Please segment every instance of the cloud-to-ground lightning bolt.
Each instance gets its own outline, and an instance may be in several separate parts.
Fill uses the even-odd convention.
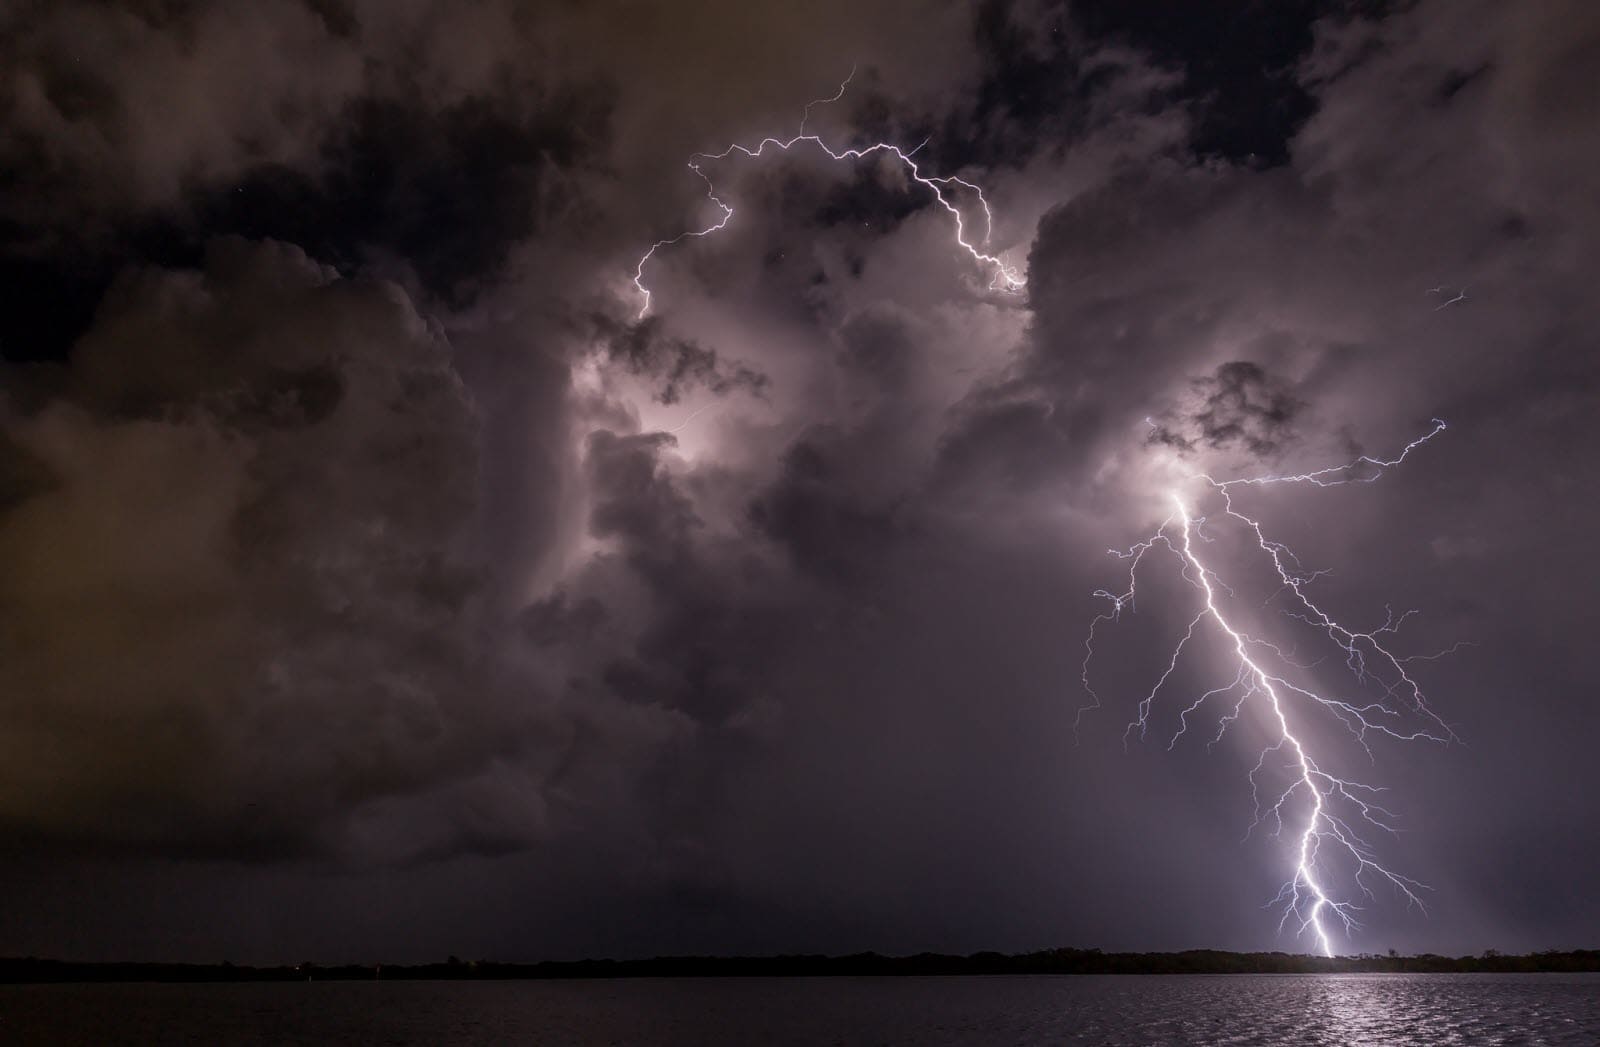
[[[837,149],[827,144],[820,136],[806,131],[812,108],[841,100],[856,72],[853,68],[833,96],[811,101],[804,108],[797,134],[789,138],[766,137],[753,147],[735,143],[716,153],[693,153],[686,165],[706,185],[706,197],[720,212],[720,217],[704,228],[688,230],[650,245],[636,264],[633,282],[641,301],[637,319],[642,320],[650,309],[653,294],[644,284],[644,269],[658,251],[689,239],[704,238],[724,229],[734,217],[735,209],[718,196],[716,186],[704,168],[705,163],[724,160],[736,153],[750,159],[762,158],[769,147],[785,152],[799,145],[814,146],[834,161],[857,161],[876,154],[891,157],[900,163],[909,178],[932,193],[933,200],[953,217],[955,244],[978,264],[993,271],[990,289],[1019,290],[1026,282],[1014,267],[970,241],[963,212],[948,196],[951,187],[958,187],[974,195],[984,217],[984,235],[980,243],[986,246],[992,234],[993,216],[981,187],[956,176],[932,176],[925,174],[913,158],[926,142],[908,150],[884,141],[857,148]]]
[[[1382,790],[1336,774],[1320,760],[1308,720],[1317,713],[1339,721],[1370,755],[1369,735],[1446,743],[1455,733],[1433,712],[1407,663],[1427,656],[1404,657],[1393,652],[1392,638],[1408,615],[1388,615],[1380,626],[1364,631],[1344,626],[1314,602],[1307,589],[1324,571],[1307,572],[1287,546],[1268,537],[1260,522],[1235,507],[1233,495],[1241,489],[1288,483],[1324,487],[1375,481],[1447,428],[1436,419],[1431,430],[1388,459],[1364,456],[1344,465],[1310,472],[1219,480],[1203,473],[1192,478],[1200,496],[1216,504],[1222,525],[1242,528],[1241,537],[1277,575],[1278,589],[1266,602],[1285,601],[1284,613],[1317,630],[1335,645],[1365,697],[1343,698],[1295,680],[1308,669],[1276,643],[1248,633],[1231,611],[1237,596],[1202,549],[1217,539],[1206,533],[1207,518],[1177,489],[1168,494],[1173,511],[1147,539],[1113,554],[1129,563],[1123,592],[1096,591],[1110,606],[1091,621],[1081,679],[1092,701],[1079,714],[1102,704],[1089,679],[1097,629],[1135,607],[1138,573],[1152,554],[1170,554],[1178,561],[1180,577],[1197,593],[1197,606],[1154,684],[1142,698],[1123,738],[1146,737],[1155,700],[1192,646],[1210,636],[1221,644],[1227,667],[1219,684],[1195,697],[1181,710],[1169,749],[1188,731],[1191,720],[1209,700],[1224,700],[1213,744],[1255,703],[1269,739],[1248,776],[1255,799],[1255,826],[1267,821],[1280,836],[1288,823],[1296,823],[1292,873],[1274,901],[1283,906],[1279,929],[1294,924],[1297,935],[1308,935],[1324,955],[1334,955],[1329,921],[1338,920],[1347,935],[1356,929],[1358,907],[1331,888],[1335,860],[1352,870],[1353,885],[1370,899],[1373,886],[1385,882],[1420,909],[1423,884],[1385,868],[1363,835],[1366,828],[1393,832],[1395,815],[1380,803]],[[1288,785],[1263,797],[1261,778],[1273,756],[1285,762]]]

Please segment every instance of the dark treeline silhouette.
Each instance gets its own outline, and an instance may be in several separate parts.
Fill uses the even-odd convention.
[[[230,964],[88,963],[32,958],[0,959],[0,983],[43,982],[203,982],[409,979],[562,979],[566,978],[876,976],[1046,974],[1334,974],[1338,973],[1581,972],[1600,971],[1600,950],[1552,951],[1508,956],[1491,949],[1477,956],[1370,954],[1330,958],[1278,952],[1239,953],[1209,950],[1162,953],[1110,953],[1095,949],[1058,949],[1015,955],[985,952],[962,956],[927,953],[897,958],[868,953],[847,956],[793,955],[758,957],[661,957],[639,960],[551,961],[527,964],[451,959],[444,963],[412,965],[366,964],[257,967]]]

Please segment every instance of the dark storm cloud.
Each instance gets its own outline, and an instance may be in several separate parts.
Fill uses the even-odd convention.
[[[489,595],[492,564],[478,535],[482,422],[443,336],[394,284],[345,280],[288,244],[214,241],[202,271],[130,270],[113,287],[71,360],[70,383],[57,396],[5,412],[7,508],[0,520],[1,603],[7,624],[0,690],[9,785],[3,816],[10,833],[60,847],[273,857],[320,852],[383,860],[521,847],[549,830],[549,788],[563,789],[562,803],[582,802],[581,774],[559,771],[608,737],[605,706],[591,702],[575,721],[548,696],[546,676],[518,665],[519,640]]]
[[[401,857],[491,847],[480,812],[522,843],[542,832],[546,791],[581,807],[587,783],[626,802],[629,761],[584,755],[608,731],[604,699],[585,693],[577,720],[542,712],[541,687],[562,695],[568,660],[603,680],[633,646],[664,680],[660,708],[735,706],[702,698],[713,656],[670,640],[715,601],[689,584],[691,568],[718,577],[670,480],[646,483],[662,438],[569,439],[563,341],[594,301],[590,250],[619,231],[574,228],[598,218],[579,176],[611,185],[587,166],[607,141],[607,92],[592,85],[596,64],[564,55],[565,85],[529,58],[555,33],[558,49],[594,30],[581,19],[540,21],[493,3],[474,6],[442,36],[438,11],[267,5],[238,20],[213,7],[60,6],[16,24],[4,145],[13,183],[5,249],[15,298],[6,352],[13,359],[69,359],[66,366],[9,373],[5,482],[13,559],[38,565],[46,529],[63,563],[97,511],[124,529],[76,570],[112,580],[136,548],[160,564],[167,541],[187,547],[206,583],[158,574],[150,587],[205,590],[154,615],[139,591],[104,582],[92,591],[112,618],[143,621],[150,635],[84,632],[85,655],[69,670],[65,647],[45,645],[13,661],[9,712],[16,746],[109,708],[119,717],[18,764],[14,824],[43,838],[164,850],[279,855],[319,849]],[[614,620],[644,639],[602,634],[609,651],[586,669],[581,643],[565,656],[527,663],[517,637],[542,645],[570,625],[511,627],[532,573],[557,571],[567,514],[553,500],[593,501],[579,529],[632,550],[620,562],[667,600],[656,625],[630,610],[631,592],[573,597],[590,636]],[[612,323],[614,365],[654,383],[665,405],[697,391],[761,393],[766,377],[695,340]],[[335,269],[394,278],[441,313],[471,305],[456,355],[395,285],[343,280]],[[67,612],[46,582],[8,599],[8,616],[37,631]],[[362,297],[393,301],[408,321],[361,330]],[[679,728],[646,711],[622,729],[645,747]],[[433,346],[431,371],[396,371],[411,337]],[[147,730],[185,760],[117,747]],[[511,323],[532,321],[546,331],[544,345],[512,347]],[[455,396],[455,421],[415,427],[447,404]],[[129,671],[144,656],[164,665],[161,675]],[[140,517],[125,504],[137,491],[152,498]],[[262,241],[258,247],[213,238],[232,231]],[[622,689],[631,706],[652,706],[649,693]],[[95,490],[95,470],[126,479]],[[576,289],[575,310],[549,300]]]
[[[247,871],[162,865],[149,893],[249,882],[278,897],[322,896],[297,856],[318,855],[349,871],[348,912],[285,917],[319,942],[326,922],[389,927],[424,909],[413,951],[551,952],[1270,944],[1260,908],[1279,882],[1272,840],[1236,844],[1249,810],[1237,754],[1118,746],[1124,699],[1163,652],[1135,636],[1105,673],[1107,706],[1071,741],[1088,594],[1116,578],[1104,555],[1150,528],[1177,468],[1250,473],[1388,451],[1446,416],[1452,429],[1385,482],[1265,506],[1355,615],[1394,599],[1429,612],[1406,628],[1416,654],[1470,638],[1481,646],[1425,666],[1439,705],[1473,750],[1383,749],[1377,766],[1409,816],[1403,868],[1439,885],[1432,925],[1378,899],[1370,919],[1401,947],[1544,946],[1596,913],[1496,897],[1496,881],[1553,886],[1537,841],[1593,824],[1566,744],[1596,727],[1561,585],[1585,579],[1593,366],[1597,98],[1585,70],[1599,34],[1588,9],[1435,3],[1361,18],[1320,6],[1233,11],[1200,27],[1250,46],[1185,49],[1200,16],[1177,7],[927,6],[504,6],[382,10],[360,4],[169,9],[57,6],[8,40],[6,256],[22,286],[4,353],[59,364],[6,370],[0,430],[0,817],[46,866],[60,852],[272,858]],[[716,169],[737,218],[723,233],[658,253],[645,323],[630,282],[640,251],[706,217],[685,156],[798,124],[797,104],[828,93],[856,60],[859,90],[812,125],[926,145],[927,169],[984,183],[1004,246],[1029,255],[1026,297],[1001,295],[952,245],[949,217],[885,165],[840,166],[800,153]],[[261,943],[192,929],[176,938],[249,953]],[[1154,598],[1138,615],[1153,636],[1174,624]],[[11,940],[51,953],[42,931],[13,927]],[[152,941],[126,922],[102,940]]]
[[[622,538],[632,557],[669,562],[679,559],[693,530],[699,523],[689,500],[662,469],[658,461],[659,449],[673,441],[667,434],[621,436],[601,429],[590,435],[586,459],[594,486],[594,503],[590,515],[590,531],[600,538]]]
[[[817,430],[796,441],[786,452],[779,477],[751,506],[751,520],[762,533],[783,547],[801,572],[839,581],[858,574],[882,560],[900,536],[894,505],[871,505],[838,482],[838,456],[857,453],[859,437]]]
[[[739,391],[759,397],[768,384],[768,377],[742,363],[725,363],[714,350],[691,340],[664,334],[656,321],[650,319],[628,324],[604,315],[595,317],[596,339],[605,345],[608,361],[653,383],[655,397],[661,404],[674,405],[687,393],[703,388],[718,397]]]
[[[1293,422],[1304,404],[1297,399],[1287,383],[1267,373],[1260,365],[1246,361],[1232,361],[1219,365],[1213,375],[1193,380],[1197,403],[1174,422],[1153,426],[1147,440],[1187,452],[1201,444],[1213,450],[1227,450],[1242,447],[1258,457],[1275,458],[1294,437]]]
[[[974,7],[973,28],[981,75],[966,106],[949,114],[933,149],[944,164],[1025,165],[1045,150],[1081,138],[1102,117],[1107,88],[1128,76],[1130,62],[1143,67],[1143,90],[1117,101],[1122,111],[1180,112],[1193,127],[1184,145],[1190,155],[1255,166],[1277,166],[1287,161],[1290,141],[1316,109],[1315,97],[1295,73],[1301,57],[1311,48],[1318,19],[1338,20],[1377,14],[1395,5],[1344,0],[1302,0],[1273,4],[1236,0],[1201,7],[1171,0],[1080,0],[1074,3],[987,1]]]
[[[454,307],[470,304],[486,283],[498,279],[513,246],[542,232],[547,213],[582,204],[575,187],[562,181],[594,151],[606,125],[605,104],[592,92],[540,98],[536,86],[516,84],[527,97],[512,97],[510,87],[437,108],[420,100],[364,99],[352,103],[332,122],[319,155],[319,170],[313,176],[281,165],[248,170],[232,183],[208,188],[187,203],[193,225],[208,232],[286,239],[347,271],[388,265],[411,271],[424,292]]]
[[[1277,165],[1288,160],[1290,140],[1314,113],[1317,99],[1295,73],[1302,56],[1311,48],[1319,19],[1329,23],[1361,16],[1377,17],[1400,6],[1383,0],[1297,0],[1267,4],[1244,0],[1231,0],[1203,8],[1173,0],[1082,0],[1071,7],[1075,20],[1092,39],[1117,41],[1149,55],[1158,64],[1182,69],[1182,86],[1172,97],[1197,112],[1192,147],[1196,155],[1255,165]]]
[[[121,265],[144,260],[137,248],[119,243],[118,226],[146,211],[176,202],[189,184],[226,179],[255,163],[306,159],[307,145],[319,138],[324,118],[360,85],[361,71],[357,55],[331,38],[311,10],[292,4],[261,4],[235,18],[199,6],[111,6],[31,3],[11,5],[0,15],[6,75],[0,89],[0,166],[6,171],[4,201],[0,205],[0,269],[5,319],[0,350],[9,358],[58,358],[85,328],[88,315]],[[303,72],[283,58],[298,53],[309,65]]]
[[[3,352],[12,359],[58,358],[84,330],[95,303],[122,266],[138,261],[193,266],[209,238],[229,234],[289,241],[344,272],[373,271],[405,280],[450,306],[466,305],[502,269],[513,246],[541,232],[551,215],[583,204],[570,175],[602,146],[607,126],[607,93],[597,85],[549,84],[513,66],[495,66],[464,96],[439,91],[427,74],[383,53],[370,24],[331,22],[296,4],[268,4],[241,23],[204,6],[127,11],[64,6],[10,36],[12,64],[6,134],[0,141],[9,188],[0,210],[0,273]],[[250,32],[276,40],[287,52],[251,45]],[[290,67],[296,56],[316,59],[315,76]],[[94,62],[97,49],[118,52],[115,62]],[[165,86],[141,73],[159,63]],[[108,156],[109,143],[127,143],[123,153]],[[248,49],[244,64],[226,59]]]
[[[824,227],[840,225],[871,229],[878,234],[889,232],[904,219],[927,206],[922,196],[907,193],[903,185],[888,185],[879,167],[854,171],[848,181],[832,190],[816,211],[816,221]]]
[[[581,689],[599,683],[624,702],[679,711],[708,728],[737,728],[764,685],[759,666],[773,609],[795,599],[778,566],[738,562],[752,550],[717,537],[696,512],[693,496],[662,460],[674,442],[667,434],[619,435],[602,429],[589,435],[586,462],[590,483],[589,533],[609,544],[608,553],[593,560],[541,605],[540,618],[559,618],[562,628],[590,632],[612,625],[622,625],[602,642],[575,646],[596,663],[570,681]],[[644,592],[629,598],[626,587],[641,582]],[[616,623],[618,614],[632,620]]]
[[[1235,283],[1210,280],[1189,255],[1203,244],[1234,250],[1233,242],[1208,232],[1207,225],[1228,226],[1239,209],[1258,206],[1246,192],[1241,172],[1157,161],[1141,174],[1119,174],[1044,215],[1029,259],[1031,328],[1025,353],[1004,380],[969,397],[944,440],[946,467],[981,476],[992,465],[999,475],[1021,478],[1032,487],[1073,483],[1100,458],[1094,448],[1104,439],[1119,449],[1150,431],[1141,419],[1161,412],[1196,372],[1214,369],[1207,356],[1216,353],[1241,292]],[[1270,197],[1277,187],[1269,183],[1258,191]]]
[[[0,524],[9,628],[5,668],[7,758],[20,789],[4,814],[15,829],[223,847],[235,833],[315,833],[326,810],[403,786],[424,746],[424,764],[462,760],[454,716],[443,715],[440,691],[472,668],[471,564],[459,544],[475,495],[476,418],[440,339],[392,286],[344,284],[292,246],[219,241],[203,273],[148,270],[124,275],[75,353],[70,393],[29,414],[9,413],[7,431],[48,479],[14,502]],[[306,716],[321,724],[315,744],[280,748],[272,738],[300,737]]]
[[[1062,483],[1072,447],[1070,435],[1062,430],[1050,404],[1036,400],[998,396],[977,399],[940,447],[939,468],[941,480],[988,494],[1006,490],[1030,492]]]

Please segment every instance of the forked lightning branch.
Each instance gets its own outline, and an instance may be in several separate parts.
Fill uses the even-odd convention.
[[[1091,621],[1081,680],[1092,701],[1079,715],[1102,704],[1090,678],[1098,632],[1136,606],[1140,574],[1163,561],[1194,594],[1186,624],[1124,733],[1124,741],[1149,736],[1156,704],[1186,674],[1203,671],[1196,649],[1208,644],[1226,668],[1212,686],[1181,698],[1169,750],[1201,719],[1214,725],[1210,740],[1217,742],[1248,713],[1268,738],[1247,777],[1256,803],[1252,829],[1264,825],[1276,836],[1289,838],[1289,875],[1276,899],[1283,907],[1279,926],[1311,939],[1324,955],[1334,955],[1333,926],[1349,935],[1358,925],[1359,900],[1386,886],[1420,908],[1424,885],[1383,865],[1370,841],[1374,834],[1394,832],[1396,816],[1383,802],[1383,790],[1336,772],[1316,731],[1326,723],[1341,724],[1370,758],[1374,737],[1443,743],[1455,739],[1452,730],[1431,708],[1408,663],[1418,659],[1398,654],[1394,638],[1408,615],[1386,614],[1382,624],[1365,630],[1344,626],[1311,598],[1310,587],[1324,571],[1306,571],[1287,546],[1269,537],[1260,522],[1235,506],[1234,497],[1241,489],[1286,484],[1328,487],[1376,481],[1447,427],[1436,419],[1431,430],[1388,459],[1364,456],[1349,464],[1306,473],[1219,480],[1203,474],[1194,477],[1194,490],[1170,492],[1171,513],[1147,539],[1112,554],[1128,563],[1123,590],[1094,593],[1110,605]],[[1235,536],[1277,579],[1266,605],[1315,632],[1333,647],[1356,698],[1314,682],[1319,666],[1301,661],[1284,640],[1254,634],[1242,623],[1244,599],[1227,578],[1244,571],[1225,572],[1209,549],[1221,539],[1220,528],[1235,528]],[[1213,516],[1202,515],[1202,504],[1215,508]]]

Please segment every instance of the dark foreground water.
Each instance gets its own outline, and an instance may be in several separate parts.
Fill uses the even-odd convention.
[[[996,1044],[1373,1045],[1600,1044],[1600,975],[1439,975],[1065,976],[904,978],[711,979],[517,982],[431,982],[187,985],[156,984],[0,986],[0,1044],[452,1044],[629,1045]]]

